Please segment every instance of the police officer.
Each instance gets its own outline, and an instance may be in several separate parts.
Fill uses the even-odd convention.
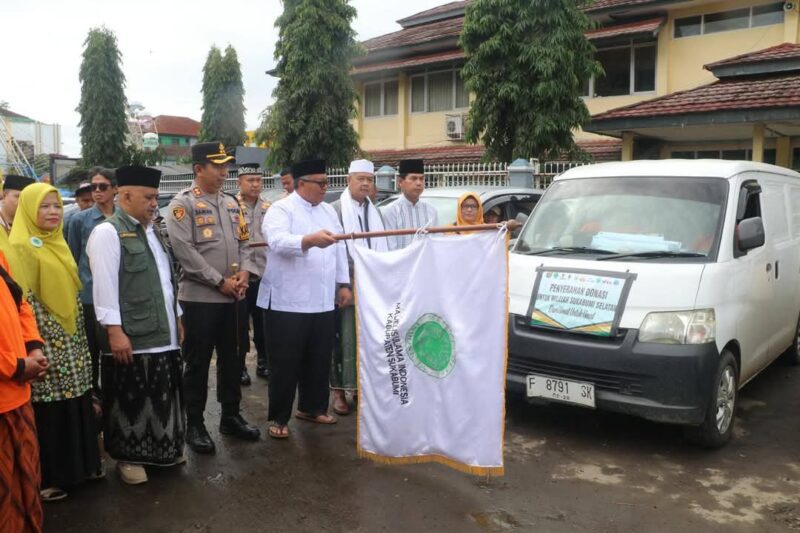
[[[259,429],[246,422],[240,413],[242,360],[237,352],[240,327],[237,319],[243,316],[245,305],[244,297],[251,274],[258,274],[248,244],[249,234],[235,197],[222,192],[232,156],[228,155],[222,143],[196,143],[192,148],[194,180],[191,186],[177,194],[170,204],[166,217],[167,228],[174,253],[182,268],[178,297],[183,311],[185,338],[183,347],[185,366],[183,378],[187,420],[187,443],[196,453],[214,453],[215,445],[204,425],[204,412],[207,398],[209,366],[212,352],[217,349],[217,398],[221,405],[220,433],[248,440],[259,440]]]
[[[243,363],[241,378],[241,385],[251,385],[251,380],[246,367],[245,358],[249,350],[249,317],[253,320],[253,338],[257,354],[257,362],[256,375],[263,378],[268,377],[263,312],[256,304],[260,279],[263,275],[266,264],[266,248],[255,248],[252,252],[257,275],[250,275],[249,286],[246,293],[247,309],[243,320],[242,339],[239,344]],[[270,204],[261,194],[263,187],[263,177],[258,163],[251,163],[238,166],[238,179],[239,191],[236,197],[249,229],[251,242],[264,242],[261,227],[264,216]]]

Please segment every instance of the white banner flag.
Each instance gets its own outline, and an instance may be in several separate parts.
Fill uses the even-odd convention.
[[[482,475],[503,475],[503,457],[505,381],[507,350],[507,241],[504,233],[486,231],[468,235],[427,235],[401,250],[380,253],[359,247],[352,247],[355,270],[355,281],[359,375],[358,450],[360,455],[382,463],[397,464],[439,462],[465,472]]]

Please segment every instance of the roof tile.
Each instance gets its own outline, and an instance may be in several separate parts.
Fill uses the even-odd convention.
[[[365,47],[368,52],[372,52],[381,49],[404,46],[438,40],[448,37],[455,37],[459,35],[463,26],[464,16],[443,20],[428,24],[408,28],[373,38],[360,43]]]
[[[788,75],[753,78],[726,79],[692,89],[674,93],[639,103],[610,110],[592,117],[592,122],[615,119],[667,116],[730,110],[741,110],[800,106],[800,74],[793,73]]]
[[[442,15],[452,11],[458,11],[464,9],[469,2],[470,1],[454,1],[449,3],[426,10],[404,18],[397,21],[401,26],[406,27],[414,26],[419,20],[438,15]]]
[[[468,145],[461,144],[455,145],[438,147],[401,150],[377,150],[369,151],[367,155],[376,165],[389,165],[396,166],[401,159],[421,158],[430,163],[471,163],[481,161],[485,153],[485,147],[481,145]],[[617,139],[578,141],[578,146],[593,156],[596,162],[611,161],[618,161],[621,157],[621,141]]]
[[[748,64],[772,61],[791,60],[800,59],[800,44],[788,43],[788,42],[754,52],[743,54],[708,64],[704,66],[705,69],[712,70],[717,68],[744,64]]]
[[[464,53],[460,50],[455,50],[422,56],[416,56],[379,63],[368,64],[363,66],[354,68],[350,73],[354,75],[366,74],[376,72],[386,72],[405,69],[419,66],[450,62],[464,58]]]
[[[197,121],[187,117],[163,115],[158,115],[153,118],[155,128],[147,128],[148,131],[153,131],[162,134],[192,137],[198,137],[201,124]]]
[[[612,26],[608,26],[587,32],[586,37],[590,40],[599,40],[628,35],[645,33],[654,34],[658,31],[664,22],[664,18],[660,17],[641,21],[634,22]]]
[[[596,0],[593,4],[583,9],[586,12],[590,12],[623,7],[630,7],[657,2],[659,0]]]

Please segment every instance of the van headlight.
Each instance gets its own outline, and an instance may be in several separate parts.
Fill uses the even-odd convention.
[[[646,316],[639,331],[638,340],[644,342],[670,344],[701,344],[715,342],[716,324],[714,308],[690,311],[650,313]]]

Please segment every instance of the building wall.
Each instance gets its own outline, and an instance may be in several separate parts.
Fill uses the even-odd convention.
[[[196,138],[192,137],[180,136],[165,134],[159,134],[159,144],[163,145],[186,146],[190,146],[196,142]]]
[[[458,109],[441,112],[411,112],[410,91],[407,74],[400,74],[398,78],[398,114],[379,117],[363,117],[363,110],[359,107],[359,117],[352,122],[353,126],[360,135],[362,149],[367,151],[390,149],[394,150],[462,145],[462,142],[449,139],[445,132],[445,117],[450,114],[465,114],[468,110]],[[355,86],[363,101],[363,83],[358,82]],[[447,65],[436,69],[448,69]]]
[[[42,154],[60,153],[61,149],[61,126],[57,124],[46,124],[34,121],[15,119],[5,119],[6,127],[11,135],[19,142],[32,143],[35,155]]]
[[[735,30],[690,37],[674,38],[674,20],[678,18],[774,2],[769,0],[729,0],[722,2],[696,2],[695,6],[670,10],[657,39],[655,91],[630,95],[585,98],[586,105],[592,115],[616,108],[634,104],[660,96],[710,83],[717,79],[702,66],[720,60],[774,46],[783,42],[798,42],[800,31],[800,13],[797,8],[784,14],[784,23],[748,29]],[[398,115],[388,117],[366,118],[360,115],[353,123],[360,136],[362,149],[366,150],[435,147],[461,144],[448,139],[444,132],[445,113],[410,113],[407,77],[400,75],[400,102]],[[576,137],[580,140],[609,139],[605,137],[576,130]],[[358,82],[357,87],[363,97],[363,86]]]

